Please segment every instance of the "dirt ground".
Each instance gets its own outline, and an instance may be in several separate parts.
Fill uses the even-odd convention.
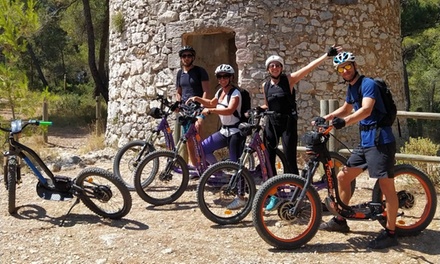
[[[159,207],[149,206],[132,191],[133,205],[131,212],[122,220],[114,221],[100,218],[89,210],[82,204],[77,205],[67,217],[64,226],[58,226],[74,201],[64,202],[47,201],[39,198],[35,191],[36,180],[29,174],[25,174],[23,183],[17,191],[18,214],[10,216],[7,211],[7,196],[3,185],[0,191],[0,263],[186,263],[354,263],[358,262],[373,263],[440,263],[440,214],[438,208],[433,222],[423,233],[415,237],[400,238],[400,245],[391,249],[372,252],[365,249],[370,238],[376,235],[381,228],[379,222],[359,221],[348,221],[352,231],[347,234],[329,233],[321,230],[307,245],[298,250],[280,251],[273,249],[260,238],[252,224],[252,219],[250,215],[240,224],[231,226],[218,226],[206,219],[198,208],[195,194],[196,182],[192,181],[184,195],[173,204]],[[49,141],[54,151],[73,153],[85,142],[84,135],[76,133],[71,135],[65,134],[49,133]],[[90,165],[112,170],[112,157],[117,150],[106,149],[105,154]],[[59,174],[73,177],[81,168],[61,170]],[[332,217],[325,214],[324,219]]]

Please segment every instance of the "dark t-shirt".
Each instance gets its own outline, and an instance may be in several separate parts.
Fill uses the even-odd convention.
[[[202,81],[209,81],[209,77],[208,74],[204,68],[197,66],[195,66],[186,73],[182,70],[179,70],[176,79],[176,90],[180,86],[182,89],[182,101],[186,101],[189,97],[196,96],[203,97],[203,92]]]

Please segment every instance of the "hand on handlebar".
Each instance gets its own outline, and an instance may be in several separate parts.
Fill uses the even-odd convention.
[[[332,121],[333,128],[334,126],[336,129],[340,129],[346,126],[346,122],[343,118],[335,117]]]
[[[170,108],[171,111],[178,111],[179,106],[180,102],[178,101],[177,101],[171,105]]]
[[[322,117],[316,117],[314,118],[313,118],[311,123],[313,126],[318,125],[324,125],[326,123],[326,119]]]
[[[245,117],[248,118],[254,115],[259,115],[264,112],[267,111],[259,106],[256,107],[251,109],[249,109],[249,110],[245,112]]]
[[[188,98],[186,102],[184,103],[187,105],[189,105],[191,103],[199,103],[196,101],[197,97],[198,96],[194,96],[189,98]]]

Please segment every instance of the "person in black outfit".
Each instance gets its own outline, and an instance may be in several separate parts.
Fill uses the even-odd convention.
[[[265,100],[265,104],[259,107],[263,110],[275,111],[275,114],[269,115],[265,128],[265,141],[269,154],[272,170],[276,175],[276,169],[275,165],[276,153],[280,137],[282,141],[283,151],[287,159],[288,164],[285,172],[289,173],[298,174],[297,155],[297,143],[298,139],[297,126],[297,114],[295,93],[294,86],[309,73],[316,68],[328,57],[332,57],[339,53],[343,48],[332,46],[327,52],[304,67],[292,73],[288,74],[283,73],[284,61],[279,55],[272,55],[266,60],[265,65],[271,79],[262,84],[263,93]],[[268,211],[276,209],[278,205],[278,200],[274,195],[266,207]]]

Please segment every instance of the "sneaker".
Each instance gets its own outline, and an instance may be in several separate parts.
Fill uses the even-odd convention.
[[[394,237],[389,236],[389,235],[386,230],[382,230],[377,237],[373,240],[369,242],[367,248],[372,249],[383,249],[394,246],[398,245],[398,242],[397,237],[395,234]]]
[[[327,222],[322,223],[319,228],[321,230],[329,231],[334,232],[348,233],[350,230],[350,229],[345,219],[343,221],[339,220],[338,221],[336,217],[333,217],[332,219]]]
[[[244,200],[238,197],[236,197],[226,208],[230,210],[233,210],[241,208],[245,206],[246,204],[246,200]]]
[[[276,210],[279,206],[281,204],[282,200],[277,197],[273,195],[271,197],[270,195],[269,201],[266,206],[265,209],[265,211],[271,211]]]

